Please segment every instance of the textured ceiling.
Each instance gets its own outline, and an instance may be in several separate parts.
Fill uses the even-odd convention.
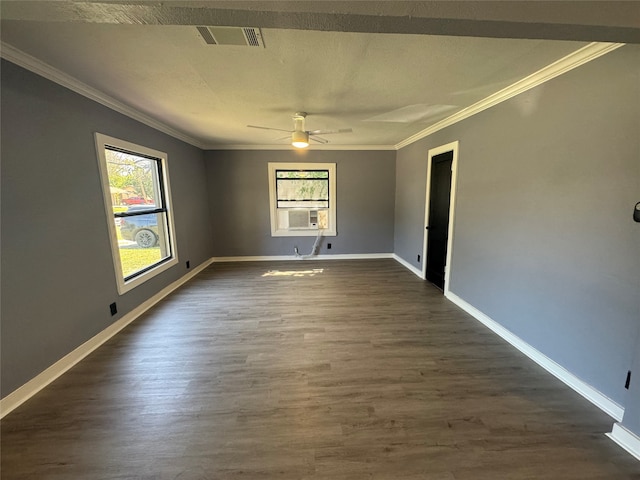
[[[3,2],[2,7],[2,42],[53,67],[189,137],[196,144],[209,147],[224,145],[287,145],[280,132],[247,128],[247,123],[291,130],[295,111],[308,111],[307,129],[353,129],[352,133],[326,136],[331,145],[391,146],[584,46],[586,42],[538,39],[513,39],[424,34],[380,33],[399,29],[411,13],[427,16],[418,6],[442,2],[398,2],[395,15],[388,14],[389,2],[310,2],[317,6],[314,14],[308,2],[130,2]],[[201,24],[241,25],[261,28],[265,48],[227,45],[204,45],[194,26]],[[311,19],[325,19],[322,27],[305,28]],[[361,26],[350,29],[348,19]],[[437,15],[452,14],[441,9]],[[467,17],[474,12],[462,9]]]

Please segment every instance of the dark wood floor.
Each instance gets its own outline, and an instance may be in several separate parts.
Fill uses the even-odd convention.
[[[614,421],[442,297],[441,293],[392,260],[216,264],[205,271],[2,421],[2,479],[333,479],[481,480],[486,479],[640,479],[640,464],[605,436]]]

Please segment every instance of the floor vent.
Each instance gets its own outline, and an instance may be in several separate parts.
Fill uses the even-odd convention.
[[[247,27],[197,26],[196,28],[202,40],[208,45],[230,45],[241,46],[264,47],[260,28]]]

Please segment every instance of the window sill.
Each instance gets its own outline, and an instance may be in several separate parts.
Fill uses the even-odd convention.
[[[127,281],[119,281],[117,286],[119,294],[121,295],[133,289],[142,284],[161,273],[178,264],[178,258],[176,256],[170,260],[160,264],[141,275]]]

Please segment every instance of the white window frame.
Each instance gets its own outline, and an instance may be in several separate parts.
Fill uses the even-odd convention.
[[[300,236],[317,236],[320,231],[323,236],[337,236],[336,219],[336,200],[337,196],[336,191],[336,163],[270,163],[268,165],[270,208],[271,234],[273,237]],[[278,214],[276,184],[276,170],[327,170],[329,173],[329,191],[328,228],[324,229],[310,229],[306,230],[294,229],[293,230],[278,228]]]
[[[116,277],[118,291],[120,296],[179,263],[178,258],[170,188],[168,165],[168,157],[166,153],[102,134],[95,132],[95,138],[97,155],[100,171],[106,216]],[[109,146],[158,159],[161,165],[163,186],[165,197],[169,249],[170,247],[169,258],[163,261],[152,268],[126,281],[123,273],[114,218],[112,199],[110,191],[105,148]]]

